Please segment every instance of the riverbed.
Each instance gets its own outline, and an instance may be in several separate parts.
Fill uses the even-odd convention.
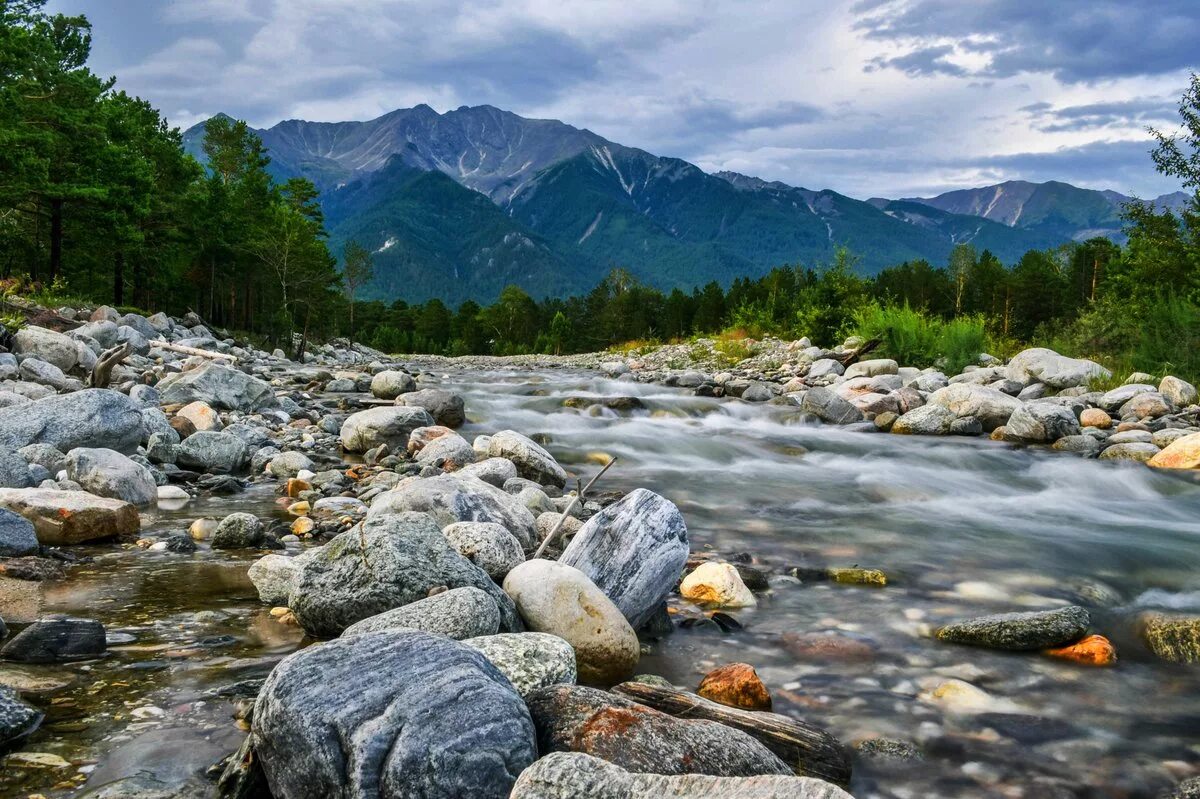
[[[972,439],[923,439],[804,424],[795,408],[692,396],[688,391],[564,371],[446,371],[443,384],[467,397],[466,437],[510,427],[542,441],[569,471],[587,478],[607,456],[619,459],[596,488],[620,492],[644,486],[676,502],[687,521],[693,551],[746,562],[770,577],[755,609],[732,611],[719,624],[675,596],[676,632],[659,640],[647,639],[640,669],[693,689],[706,671],[723,662],[753,663],[773,694],[776,711],[823,725],[848,745],[878,736],[907,744],[910,759],[857,758],[851,792],[858,797],[1154,797],[1200,764],[1200,669],[1157,661],[1135,634],[1137,614],[1155,608],[1200,611],[1200,484],[1134,464],[1116,464]],[[178,785],[235,748],[244,734],[234,716],[275,662],[304,644],[300,631],[271,619],[244,573],[253,557],[209,550],[181,556],[109,544],[79,549],[95,560],[71,569],[65,582],[24,585],[23,613],[63,612],[100,619],[110,632],[110,656],[96,662],[52,667],[0,667],[10,681],[38,682],[48,721],[20,750],[57,756],[72,766],[3,769],[0,795],[69,796],[135,773]],[[1006,654],[934,642],[928,631],[948,620],[996,612],[1050,608],[1070,603],[1087,606],[1095,629],[1115,642],[1120,661],[1112,668],[1090,668],[1033,654]],[[192,518],[246,510],[262,516],[282,515],[270,486],[258,486],[236,497],[206,499],[146,516],[148,531],[183,530]],[[886,572],[885,588],[812,581],[813,569],[856,565]],[[564,408],[564,398],[637,396],[645,407],[630,411]],[[981,690],[969,698],[936,698],[938,687],[958,678]]]

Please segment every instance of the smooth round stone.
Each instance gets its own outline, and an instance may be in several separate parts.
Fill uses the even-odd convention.
[[[443,527],[442,533],[456,550],[485,571],[494,580],[501,583],[510,570],[526,560],[520,543],[510,532],[499,524],[486,522],[460,522]]]
[[[523,563],[510,571],[504,582],[504,590],[513,600],[521,616],[530,629],[555,635],[567,641],[575,651],[579,678],[586,683],[613,684],[632,674],[640,656],[640,647],[636,634],[621,612],[587,576],[577,569],[559,562],[538,559]]]
[[[755,597],[745,585],[735,567],[731,564],[711,561],[702,564],[696,569],[685,577],[680,586],[680,592],[682,596],[694,602],[712,607],[735,608],[752,607],[757,604]]]

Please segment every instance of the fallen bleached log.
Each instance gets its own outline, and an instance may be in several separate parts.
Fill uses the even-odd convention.
[[[225,359],[236,362],[237,358],[230,354],[223,353],[177,344],[170,342],[158,340],[150,342],[151,346],[167,350],[185,354],[217,359]]]

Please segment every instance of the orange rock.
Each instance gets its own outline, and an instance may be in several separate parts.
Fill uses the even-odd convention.
[[[1114,664],[1117,659],[1115,647],[1108,639],[1100,635],[1091,635],[1076,643],[1063,647],[1045,650],[1045,654],[1053,657],[1076,662],[1084,665],[1105,666]]]
[[[1194,469],[1200,467],[1200,433],[1194,433],[1177,439],[1151,458],[1147,463],[1152,467],[1178,469]]]
[[[1098,408],[1088,408],[1083,411],[1080,416],[1080,423],[1084,426],[1094,427],[1100,429],[1109,429],[1112,425],[1112,419],[1109,414],[1102,409]]]
[[[312,486],[309,482],[296,478],[289,478],[286,484],[286,493],[289,498],[297,498],[302,492],[311,490]]]
[[[698,689],[699,695],[710,700],[733,707],[751,710],[770,710],[772,705],[770,694],[752,666],[745,663],[731,663],[719,667],[708,673],[702,680]]]

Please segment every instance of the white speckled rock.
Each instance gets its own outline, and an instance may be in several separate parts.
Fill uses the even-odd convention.
[[[434,425],[434,420],[422,407],[379,407],[351,414],[343,423],[340,433],[343,448],[349,452],[363,452],[384,443],[393,451],[401,452],[405,450],[410,432],[416,428]]]
[[[689,546],[686,525],[677,507],[666,498],[645,489],[637,489],[593,516],[575,535],[561,557],[559,562],[580,569],[617,605],[635,630],[648,620],[679,578],[689,554]]]
[[[669,775],[630,772],[599,758],[579,752],[551,752],[521,774],[509,799],[575,799],[582,796],[591,799],[766,799],[854,799],[851,795],[831,783],[809,777],[770,775],[743,777],[719,777],[693,774]]]
[[[458,522],[473,521],[498,523],[516,537],[524,549],[528,550],[536,544],[536,519],[517,498],[483,481],[456,473],[421,479],[409,479],[376,497],[371,504],[369,519],[400,512],[427,512],[442,527]]]
[[[568,642],[555,635],[537,632],[490,635],[466,639],[464,643],[482,652],[499,671],[504,674],[523,697],[540,687],[555,684],[574,684],[577,678],[576,658],[574,650]]]
[[[487,522],[459,522],[444,527],[442,533],[456,550],[485,571],[498,583],[514,568],[526,559],[520,542],[501,525]]]

